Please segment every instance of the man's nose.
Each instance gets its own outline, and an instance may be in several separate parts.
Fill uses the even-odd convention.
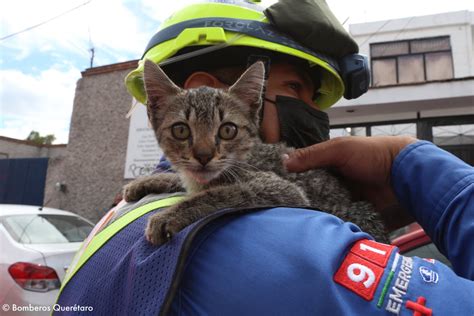
[[[207,149],[198,149],[194,150],[193,155],[196,160],[200,162],[202,166],[206,166],[212,159],[214,156],[215,152],[216,151],[210,148],[205,148]]]

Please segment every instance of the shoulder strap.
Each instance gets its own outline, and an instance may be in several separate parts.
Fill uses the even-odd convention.
[[[244,214],[254,212],[259,210],[277,207],[278,206],[267,206],[269,207],[247,208],[243,208],[225,209],[217,212],[189,226],[179,234],[184,233],[184,235],[179,244],[173,247],[173,251],[179,252],[175,265],[174,273],[171,278],[162,283],[166,287],[162,290],[167,293],[161,306],[159,315],[161,316],[168,315],[173,301],[180,284],[184,272],[185,264],[193,242],[196,236],[201,230],[205,226],[212,222],[225,216]]]
[[[92,231],[92,236],[88,237],[74,257],[72,263],[69,267],[62,284],[59,295],[71,279],[78,271],[105,243],[126,226],[140,217],[152,211],[173,205],[183,198],[179,196],[177,197],[171,197],[149,203],[125,214],[108,226],[94,235]],[[102,221],[97,224],[97,226],[102,226],[107,223]],[[108,213],[105,218],[106,220],[111,218],[111,213]]]

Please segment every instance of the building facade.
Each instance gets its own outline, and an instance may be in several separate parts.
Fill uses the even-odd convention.
[[[349,135],[399,135],[406,134],[432,141],[436,144],[456,154],[473,165],[474,162],[474,13],[469,11],[462,11],[449,13],[351,25],[350,32],[359,45],[361,53],[369,56],[372,80],[370,89],[366,94],[355,100],[342,100],[328,111],[332,125],[332,136]]]

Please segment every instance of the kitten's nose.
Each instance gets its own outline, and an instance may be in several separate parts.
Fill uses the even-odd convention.
[[[214,155],[214,152],[210,150],[199,150],[194,152],[194,158],[200,162],[202,166],[204,166],[210,162],[208,161],[211,161]]]

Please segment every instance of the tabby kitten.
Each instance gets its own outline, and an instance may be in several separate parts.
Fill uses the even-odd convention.
[[[264,65],[260,61],[254,64],[227,90],[206,87],[184,90],[175,85],[156,64],[146,59],[144,67],[144,83],[148,98],[147,112],[159,144],[176,173],[157,174],[135,180],[124,188],[125,201],[135,201],[150,193],[169,193],[186,190],[189,196],[181,202],[150,217],[146,230],[146,238],[155,245],[163,244],[184,227],[220,209],[272,206],[314,207],[356,224],[380,241],[387,241],[385,229],[372,205],[366,202],[352,202],[350,193],[336,177],[324,169],[311,170],[303,173],[287,173],[280,157],[293,150],[282,144],[263,144],[259,138],[259,111],[264,80]]]

